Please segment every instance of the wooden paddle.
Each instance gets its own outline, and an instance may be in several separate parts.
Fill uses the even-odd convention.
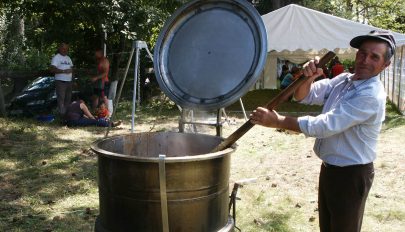
[[[269,102],[266,104],[265,108],[272,110],[276,108],[280,104],[284,102],[289,99],[289,98],[295,91],[299,86],[303,84],[306,79],[304,75],[301,75],[300,77],[283,90]],[[245,123],[228,137],[215,148],[210,152],[217,152],[225,149],[230,147],[240,138],[255,125],[249,120]],[[322,57],[319,62],[316,66],[321,67],[325,65],[335,56],[335,52],[330,51]]]

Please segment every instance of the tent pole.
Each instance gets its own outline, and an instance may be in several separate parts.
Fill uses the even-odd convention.
[[[138,77],[139,62],[140,54],[140,50],[139,41],[135,41],[135,58],[134,77],[134,84],[133,93],[132,112],[131,129],[131,133],[134,133],[134,125],[135,120],[136,102],[137,87]]]

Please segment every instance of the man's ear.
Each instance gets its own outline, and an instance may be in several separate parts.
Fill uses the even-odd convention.
[[[385,62],[384,65],[384,69],[388,67],[389,65],[390,67],[391,61],[390,59],[389,61]]]

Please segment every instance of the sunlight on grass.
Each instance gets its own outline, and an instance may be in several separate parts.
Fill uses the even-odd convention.
[[[71,128],[63,127],[56,123],[44,124],[31,119],[0,119],[0,231],[59,231],[63,232],[78,231],[94,231],[94,222],[98,212],[97,156],[89,150],[91,144],[104,136],[105,128]],[[244,231],[252,232],[263,231],[291,232],[300,231],[309,232],[318,231],[317,200],[317,180],[320,162],[312,150],[314,139],[296,134],[257,126],[238,141],[237,150],[232,155],[230,183],[247,178],[257,178],[256,182],[248,184],[239,189],[237,205],[237,226]],[[404,118],[387,105],[387,118],[380,141],[380,150],[376,164],[376,176],[366,208],[364,231],[402,231],[405,219],[405,201],[403,191],[404,165],[398,159],[403,158]],[[137,113],[136,132],[177,130],[178,122],[178,110],[166,108],[159,113],[159,106],[141,108]],[[130,133],[130,104],[125,102],[117,117],[124,120],[123,126],[112,130],[110,135]],[[224,136],[229,135],[245,121],[240,118],[231,118],[237,121],[236,125],[227,124],[224,128]],[[215,130],[210,128],[203,132],[214,134]]]

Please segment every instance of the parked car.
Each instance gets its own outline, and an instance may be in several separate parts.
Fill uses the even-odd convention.
[[[29,84],[18,94],[14,98],[10,103],[8,109],[9,115],[14,116],[32,116],[40,114],[47,114],[51,113],[55,110],[57,106],[55,86],[55,81],[54,77],[50,76],[46,76],[44,77],[39,77]],[[72,92],[72,96],[78,95],[79,93],[76,87]]]

